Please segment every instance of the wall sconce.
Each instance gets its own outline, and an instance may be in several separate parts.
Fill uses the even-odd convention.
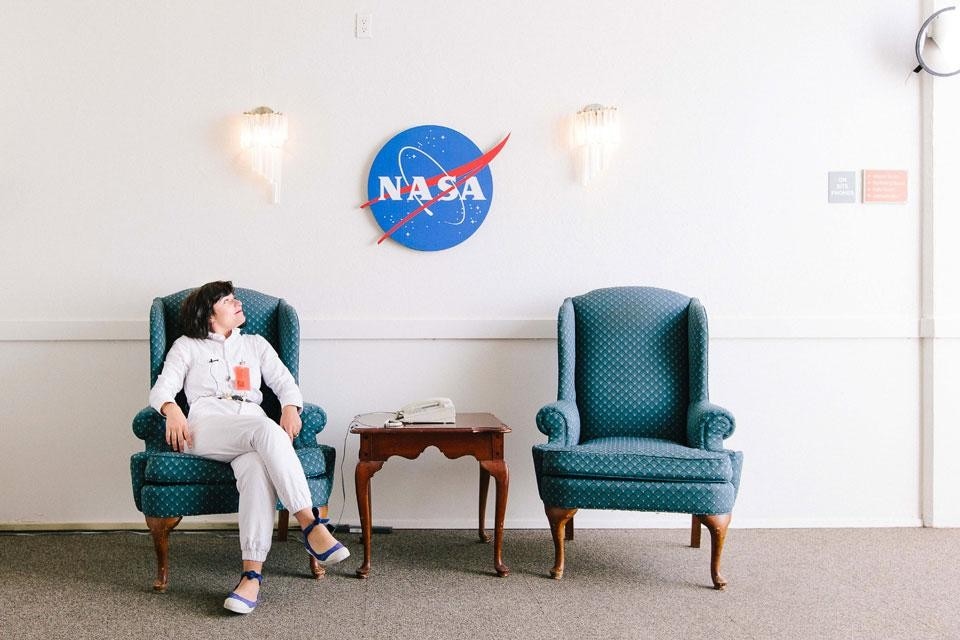
[[[602,174],[612,163],[613,150],[620,144],[620,125],[617,107],[605,107],[598,104],[591,104],[577,112],[574,125],[574,143],[577,148],[581,148],[581,159],[580,173],[583,184],[587,185]]]
[[[935,76],[942,77],[949,77],[960,73],[960,57],[957,50],[960,46],[958,42],[957,23],[958,18],[956,13],[943,14],[956,11],[956,6],[949,6],[935,12],[924,21],[917,35],[915,49],[918,65],[913,71],[918,74],[922,69]],[[932,60],[937,67],[956,69],[948,72],[938,71],[928,65],[927,60]]]
[[[287,119],[282,113],[275,112],[268,107],[262,106],[249,112],[245,112],[241,132],[241,148],[250,151],[252,168],[254,172],[264,177],[272,187],[272,203],[278,203],[281,183],[283,146],[288,136]]]

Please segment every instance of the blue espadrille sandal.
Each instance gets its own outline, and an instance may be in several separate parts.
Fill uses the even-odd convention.
[[[309,534],[316,526],[321,525],[325,526],[329,520],[328,518],[319,518],[319,508],[313,507],[314,521],[303,530],[303,543],[306,550],[310,555],[317,559],[320,564],[326,566],[330,566],[338,563],[344,560],[350,556],[350,552],[343,544],[338,541],[328,549],[320,553],[316,552],[309,543],[308,538]]]
[[[252,601],[245,598],[232,591],[224,601],[224,608],[238,614],[247,614],[253,611],[256,607],[259,599]],[[242,573],[242,578],[256,579],[261,585],[263,578],[262,574],[250,570]]]

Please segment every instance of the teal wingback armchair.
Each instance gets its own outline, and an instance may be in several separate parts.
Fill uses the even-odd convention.
[[[691,546],[699,547],[701,524],[708,528],[712,541],[711,572],[714,588],[723,589],[727,583],[720,574],[721,552],[739,484],[743,453],[724,449],[722,441],[733,433],[736,421],[728,411],[709,402],[707,369],[708,333],[706,312],[698,300],[668,290],[644,287],[620,287],[595,290],[563,301],[558,318],[559,381],[558,400],[541,408],[536,417],[538,429],[549,437],[547,443],[533,446],[533,457],[539,492],[551,527],[555,550],[554,578],[561,579],[564,569],[564,541],[573,538],[573,517],[579,508],[692,513]]]
[[[189,454],[174,452],[165,441],[165,419],[149,406],[138,412],[133,421],[133,431],[145,444],[145,450],[133,455],[130,461],[133,492],[137,509],[143,513],[153,538],[157,559],[157,576],[153,586],[156,591],[165,591],[168,585],[169,570],[168,555],[169,532],[187,515],[235,513],[240,501],[231,465]],[[276,350],[281,360],[297,381],[299,369],[299,321],[295,310],[286,301],[249,289],[237,288],[234,295],[243,302],[246,318],[243,332],[262,335]],[[326,415],[322,407],[305,403],[301,416],[303,429],[293,443],[306,475],[313,503],[324,514],[333,483],[336,453],[333,448],[317,443],[316,438],[326,425]],[[150,311],[150,380],[152,386],[160,375],[166,354],[172,344],[182,333],[179,317],[181,304],[191,290],[186,290],[163,297],[155,298]],[[273,420],[279,420],[281,407],[274,393],[264,383],[262,408]],[[289,514],[280,503],[278,540],[286,539]],[[311,557],[311,568],[314,576],[323,575],[323,568]],[[182,390],[176,399],[186,414],[188,408]]]

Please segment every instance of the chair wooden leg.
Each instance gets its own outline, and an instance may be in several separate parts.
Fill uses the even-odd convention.
[[[317,559],[311,556],[309,561],[310,565],[311,573],[315,579],[319,579],[325,576],[325,567],[321,565]]]
[[[153,539],[157,562],[157,575],[153,585],[154,590],[161,593],[166,591],[169,583],[169,532],[181,521],[182,517],[175,517],[163,518],[144,516]]]
[[[567,522],[565,528],[565,540],[569,541],[574,539],[574,518],[572,515]]]
[[[700,548],[702,527],[699,517],[696,514],[692,515],[691,534],[691,539],[690,546],[693,548]]]
[[[722,590],[727,586],[727,581],[720,575],[720,564],[722,552],[726,534],[731,518],[731,513],[726,514],[710,515],[701,515],[699,518],[707,528],[710,533],[712,545],[711,554],[711,575],[713,583],[715,589]]]
[[[288,509],[284,509],[279,511],[276,541],[281,542],[286,541],[288,537],[289,521],[290,517]]]
[[[555,550],[555,563],[550,572],[551,577],[558,580],[562,578],[565,564],[564,545],[565,533],[567,522],[571,520],[578,510],[559,507],[550,507],[545,505],[545,510],[551,529]]]

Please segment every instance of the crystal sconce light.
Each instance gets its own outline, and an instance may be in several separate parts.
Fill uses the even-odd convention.
[[[251,165],[254,172],[264,177],[272,188],[272,202],[278,204],[281,184],[283,146],[288,137],[287,119],[282,113],[274,112],[270,107],[259,107],[249,112],[245,112],[241,134],[241,148],[250,151]]]
[[[581,156],[580,174],[583,184],[588,185],[603,173],[612,163],[613,153],[620,142],[620,122],[617,107],[605,107],[598,104],[590,104],[576,113],[574,128],[574,144],[580,150]]]

